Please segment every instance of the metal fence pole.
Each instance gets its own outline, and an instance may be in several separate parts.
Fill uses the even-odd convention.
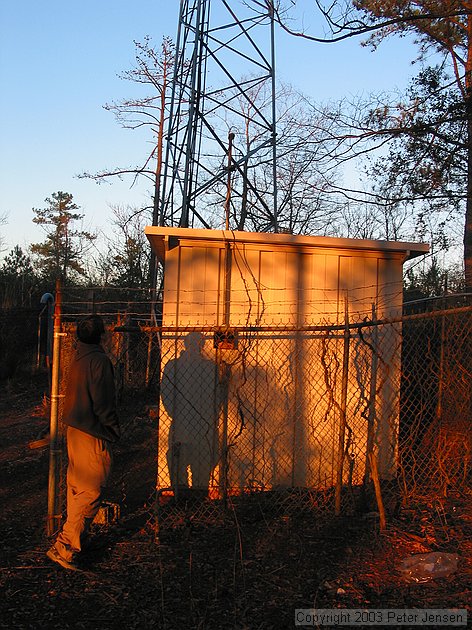
[[[346,421],[348,379],[349,367],[349,349],[350,341],[349,318],[349,311],[348,298],[346,294],[345,299],[345,323],[343,341],[343,354],[342,377],[341,391],[340,414],[340,423],[338,443],[338,465],[336,478],[335,499],[335,513],[338,517],[341,512],[341,500],[343,477],[343,469],[345,454],[345,443]]]
[[[61,343],[62,332],[61,331],[61,315],[62,303],[61,284],[59,278],[56,283],[56,294],[54,314],[53,356],[52,369],[51,396],[50,421],[50,453],[49,462],[48,497],[47,535],[51,536],[57,531],[61,518],[58,507],[59,503],[59,484],[58,482],[60,473],[62,449],[58,448],[59,404],[60,361]]]
[[[372,328],[372,345],[371,349],[372,353],[369,398],[369,403],[367,419],[367,432],[366,455],[364,482],[364,491],[371,477],[370,457],[374,452],[374,441],[376,425],[377,385],[378,363],[378,339],[379,335],[378,324]],[[372,303],[372,322],[377,321],[377,316],[376,305]]]
[[[230,365],[221,359],[221,351],[218,349],[219,361],[219,369],[221,369],[222,399],[222,411],[223,415],[222,420],[221,453],[220,486],[220,491],[224,508],[227,506],[228,490],[228,468],[229,464],[228,457],[228,414],[229,392],[229,386],[231,374],[231,369]]]

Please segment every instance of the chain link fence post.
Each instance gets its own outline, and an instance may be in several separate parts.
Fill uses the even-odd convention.
[[[62,295],[60,278],[56,283],[56,292],[54,310],[53,358],[52,363],[51,394],[50,417],[50,438],[48,492],[47,536],[52,536],[57,530],[61,520],[60,507],[60,494],[59,490],[62,462],[62,449],[59,442],[59,415],[60,383],[60,357],[61,351],[62,329],[61,317],[62,315]]]

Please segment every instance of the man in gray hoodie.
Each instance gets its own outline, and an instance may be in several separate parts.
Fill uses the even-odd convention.
[[[67,519],[53,546],[46,552],[49,558],[63,567],[72,570],[78,570],[77,560],[82,548],[82,543],[91,523],[99,509],[102,497],[112,465],[112,453],[110,444],[120,438],[120,430],[116,407],[114,376],[112,363],[100,344],[101,338],[105,331],[103,321],[99,315],[91,315],[81,320],[77,327],[77,349],[70,368],[66,390],[62,421],[67,427],[68,468],[67,473]]]

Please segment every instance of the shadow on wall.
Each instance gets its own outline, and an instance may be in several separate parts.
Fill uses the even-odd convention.
[[[163,372],[161,384],[161,400],[171,420],[168,440],[167,463],[172,487],[182,491],[190,487],[202,490],[208,490],[212,472],[217,462],[218,452],[218,421],[221,404],[220,389],[218,385],[218,373],[215,362],[201,354],[205,341],[204,336],[198,332],[191,332],[184,339],[184,349],[179,356],[167,362]]]

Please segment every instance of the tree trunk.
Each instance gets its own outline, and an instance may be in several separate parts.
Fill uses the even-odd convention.
[[[472,293],[472,95],[469,95],[467,105],[466,103],[467,111],[467,188],[466,207],[464,227],[464,258],[465,280],[465,287],[466,291]]]
[[[160,114],[156,150],[157,154],[157,158],[154,185],[153,210],[152,225],[156,226],[164,223],[163,217],[160,217],[160,189],[162,169],[164,134],[164,126],[166,102],[166,98],[168,83],[168,67],[166,63],[163,70],[160,104]],[[157,285],[157,260],[155,252],[151,249],[149,279],[150,287],[153,294],[153,301],[155,301]]]
[[[467,129],[467,174],[466,209],[464,227],[464,260],[465,282],[465,288],[467,292],[472,292],[472,16],[469,14],[467,18],[467,58],[465,68],[465,82]],[[470,2],[467,8],[472,8],[472,2]]]

